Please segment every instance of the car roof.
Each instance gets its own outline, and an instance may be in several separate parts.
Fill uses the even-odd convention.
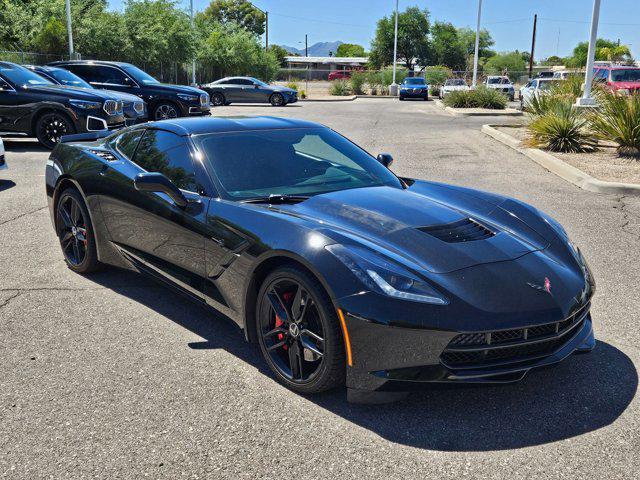
[[[152,122],[140,125],[141,128],[157,128],[171,131],[180,135],[197,135],[213,133],[265,130],[295,129],[297,128],[327,128],[326,126],[313,122],[296,119],[267,116],[249,116],[219,117],[208,116],[204,117],[188,117]]]
[[[48,66],[68,65],[73,64],[88,64],[105,65],[109,65],[123,67],[132,66],[132,64],[124,62],[111,61],[93,60],[69,60],[67,61],[57,61],[49,63]]]
[[[65,70],[59,67],[46,66],[38,65],[33,65],[27,64],[29,65],[23,65],[24,67],[29,69],[32,70],[38,70],[48,72],[59,71],[63,71]]]
[[[593,68],[597,68],[611,70],[626,70],[630,69],[632,70],[636,70],[640,69],[640,67],[633,66],[629,65],[626,66],[622,65],[618,65],[616,66],[596,66]]]

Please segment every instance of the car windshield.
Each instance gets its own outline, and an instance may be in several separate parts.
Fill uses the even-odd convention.
[[[510,83],[508,78],[504,77],[494,77],[488,79],[488,84],[508,84]]]
[[[251,77],[250,80],[252,80],[254,83],[264,87],[268,86],[268,84],[258,79]]]
[[[414,78],[405,78],[403,82],[404,84],[409,85],[423,85],[426,83],[425,82],[422,78],[418,78],[412,77]]]
[[[612,81],[617,82],[640,82],[640,69],[615,69],[617,70],[612,70],[611,75]]]
[[[147,85],[161,83],[153,77],[137,67],[131,65],[127,65],[123,67],[126,72],[135,80],[140,83]]]
[[[76,75],[67,70],[61,69],[53,69],[46,72],[48,74],[56,80],[62,85],[85,88],[94,89],[91,85]]]
[[[462,79],[449,79],[445,81],[445,86],[462,86],[466,85],[465,81]]]
[[[237,201],[272,195],[299,196],[310,196],[339,190],[386,185],[401,188],[400,180],[366,152],[342,136],[327,128],[267,130],[206,134],[193,137],[205,155],[214,175],[215,180],[223,198]]]
[[[28,69],[21,66],[15,65],[0,64],[0,73],[3,76],[16,86],[43,85],[53,85],[53,83]]]
[[[553,84],[556,83],[557,85],[557,82],[547,81],[539,81],[538,84],[538,88],[541,90],[550,90]]]

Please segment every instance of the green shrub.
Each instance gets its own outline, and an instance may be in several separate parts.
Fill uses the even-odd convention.
[[[489,89],[483,86],[479,86],[475,89],[469,90],[454,91],[447,94],[443,101],[445,105],[455,108],[475,108],[498,109],[505,109],[507,104],[507,99],[502,93],[492,89]]]
[[[366,82],[366,76],[364,72],[360,72],[356,71],[357,72],[352,72],[350,79],[349,79],[351,90],[355,95],[360,95],[364,94],[364,86]]]
[[[436,85],[433,85],[429,84],[429,94],[432,96],[439,96],[440,94],[440,86]]]
[[[351,94],[351,93],[348,81],[343,79],[339,79],[331,82],[329,91],[330,95],[339,96],[346,96]]]
[[[445,66],[431,66],[425,68],[425,79],[428,85],[443,85],[447,79],[453,77],[453,73],[451,69]]]
[[[589,114],[589,120],[594,131],[600,138],[612,141],[618,144],[617,150],[619,155],[640,158],[640,94],[625,96],[609,92],[598,95],[599,108]]]
[[[581,76],[571,76],[566,79],[558,81],[553,83],[550,90],[551,95],[568,96],[572,97],[574,100],[582,95],[583,91],[584,78]]]
[[[377,95],[382,89],[382,82],[380,73],[377,71],[368,71],[365,73],[366,83],[369,87],[371,95]]]
[[[529,138],[525,141],[526,145],[537,148],[541,148],[552,151],[576,153],[593,151],[597,149],[597,141],[592,132],[589,131],[587,119],[581,110],[574,108],[573,103],[569,98],[563,101],[559,101],[547,112],[534,118],[528,126]]]
[[[381,82],[384,88],[384,91],[388,93],[388,86],[392,84],[393,80],[393,67],[388,67],[385,69],[380,71],[381,75]],[[407,75],[407,71],[404,69],[396,67],[396,83],[398,84],[402,83],[402,82]]]
[[[539,93],[535,95],[532,95],[524,104],[523,110],[531,115],[531,116],[536,117],[543,115],[554,109],[559,102],[566,101],[566,96],[554,95],[550,93]]]
[[[299,97],[302,99],[306,99],[307,97],[306,91],[304,90],[300,90],[299,93]]]
[[[287,83],[286,86],[287,87],[296,91],[299,91],[299,86],[297,82],[295,81],[291,81]]]

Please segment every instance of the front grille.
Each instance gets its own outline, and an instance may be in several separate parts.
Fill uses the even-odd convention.
[[[108,124],[108,130],[117,130],[122,128],[126,126],[126,122],[124,120],[123,122],[119,122],[111,124]]]
[[[418,228],[420,230],[442,241],[449,243],[457,243],[471,241],[481,240],[489,238],[495,235],[495,233],[475,220],[467,218],[452,223]]]
[[[121,101],[107,100],[104,104],[103,108],[106,113],[110,115],[122,114],[123,110],[123,102]]]
[[[564,345],[583,324],[589,311],[589,304],[586,304],[569,317],[560,321],[531,327],[487,332],[479,332],[460,334],[453,338],[441,355],[441,362],[447,367],[457,369],[483,368],[498,364],[505,364],[519,363],[549,355]]]

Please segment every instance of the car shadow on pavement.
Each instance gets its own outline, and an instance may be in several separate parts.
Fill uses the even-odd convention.
[[[10,180],[6,180],[0,179],[0,192],[4,191],[16,186],[16,183]]]
[[[37,139],[33,138],[21,137],[3,137],[2,139],[4,143],[5,149],[8,152],[27,152],[31,153],[40,152],[49,152],[49,150],[40,145]]]
[[[495,386],[430,384],[422,391],[412,393],[406,400],[384,405],[360,405],[347,403],[344,388],[323,394],[305,397],[310,401],[390,441],[418,448],[446,451],[487,451],[528,447],[566,439],[599,429],[612,423],[624,412],[635,396],[638,384],[637,370],[630,358],[617,348],[599,340],[595,349],[590,354],[575,354],[556,365],[531,371],[521,382]],[[257,347],[246,343],[238,327],[229,319],[169,290],[159,295],[157,290],[165,288],[132,272],[111,269],[87,277],[99,284],[146,306],[205,340],[189,343],[188,349],[223,349],[255,367],[263,374],[272,377]]]

